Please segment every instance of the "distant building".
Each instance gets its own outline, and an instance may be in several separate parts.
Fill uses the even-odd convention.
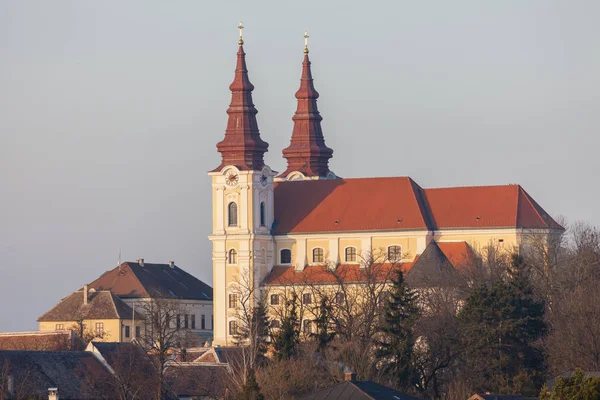
[[[48,331],[72,329],[86,337],[101,341],[120,342],[129,341],[140,336],[144,328],[142,308],[144,304],[154,298],[172,298],[179,302],[185,313],[179,316],[179,321],[172,321],[188,329],[203,341],[210,340],[212,336],[213,318],[212,288],[208,285],[176,266],[173,262],[166,264],[146,263],[141,259],[136,262],[125,262],[105,273],[97,279],[63,299],[54,307],[38,318],[40,331]]]
[[[26,350],[49,351],[58,351],[81,350],[85,347],[85,343],[71,330],[60,330],[58,331],[52,331],[44,332],[40,331],[24,332],[8,332],[0,333],[0,350]]]
[[[319,391],[303,398],[303,400],[335,400],[342,399],[365,400],[419,400],[419,398],[402,393],[371,381],[356,381],[354,373],[345,373],[345,380],[341,383]]]
[[[327,270],[334,270],[358,285],[364,275],[364,260],[377,251],[381,256],[381,268],[400,267],[412,281],[422,283],[434,278],[437,272],[454,275],[462,257],[491,245],[511,251],[527,244],[530,238],[543,241],[564,230],[520,185],[423,188],[409,177],[357,178],[340,178],[328,166],[334,151],[325,144],[317,102],[319,95],[314,85],[307,47],[305,50],[299,90],[295,94],[298,102],[289,146],[281,151],[288,165],[283,173],[274,172],[263,160],[269,146],[260,136],[252,94],[254,87],[249,79],[244,49],[240,40],[234,79],[230,86],[231,98],[225,135],[216,145],[221,157],[220,164],[210,172],[213,208],[212,251],[215,322],[214,330],[215,344],[232,345],[239,318],[237,309],[240,279],[245,280],[242,284],[277,296],[277,286],[314,284],[327,285],[333,280]],[[402,159],[406,147],[397,150],[398,160]],[[363,141],[369,142],[368,132],[364,132]],[[381,174],[395,174],[395,169]],[[445,265],[435,265],[436,259]]]

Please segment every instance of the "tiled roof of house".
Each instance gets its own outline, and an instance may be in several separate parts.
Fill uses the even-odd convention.
[[[313,284],[318,284],[335,283],[340,281],[348,283],[355,282],[376,281],[380,281],[389,279],[393,269],[399,267],[395,264],[377,264],[373,265],[368,268],[363,268],[359,265],[351,264],[337,266],[334,270],[330,270],[324,265],[308,266],[300,271],[296,271],[294,266],[275,266],[266,277],[262,284],[269,285]],[[414,263],[407,262],[399,265],[399,266],[405,273],[411,269]]]
[[[241,347],[222,347],[218,346],[209,349],[192,362],[197,363],[211,363],[232,364],[236,365],[243,362],[243,353],[244,349]]]
[[[427,230],[429,226],[422,196],[422,189],[408,177],[374,178],[315,180],[280,182],[275,185],[275,233],[337,232],[346,231],[390,230],[420,229]]]
[[[437,242],[438,246],[455,269],[460,270],[467,266],[472,266],[476,262],[476,258],[475,254],[470,246],[464,240],[459,242]]]
[[[275,234],[296,233],[398,230],[469,229],[484,228],[517,228],[562,229],[527,193],[520,185],[439,188],[423,189],[408,177],[391,177],[387,178],[369,178],[317,180],[278,182],[275,186]]]
[[[343,382],[310,395],[303,398],[305,400],[336,400],[341,399],[364,400],[418,400],[418,398],[405,394],[370,381],[345,381]]]
[[[436,242],[432,240],[406,275],[406,280],[409,285],[415,287],[427,287],[445,285],[449,284],[454,286],[460,283],[462,279],[460,275],[452,263]]]
[[[109,290],[116,295],[122,298],[146,298],[159,296],[174,297],[182,299],[199,300],[212,300],[213,291],[211,287],[175,265],[146,263],[142,266],[137,262],[125,262],[109,271],[88,285],[98,290]]]
[[[209,398],[224,398],[226,391],[226,386],[230,376],[226,364],[220,365],[210,365],[206,364],[185,362],[186,363],[173,363],[168,366],[165,373],[166,380],[169,386],[176,394],[180,398],[196,397]]]
[[[58,331],[44,332],[40,331],[26,332],[6,332],[0,333],[0,350],[21,350],[56,351],[81,350],[84,344],[71,330]]]
[[[84,305],[84,295],[83,290],[75,292],[64,298],[55,306],[37,319],[41,322],[56,321],[75,321],[81,319],[132,319],[133,313],[132,309],[121,300],[110,292],[105,290],[99,291],[90,290],[88,297],[88,303]],[[136,318],[141,318],[141,315],[136,314]]]
[[[0,351],[0,365],[8,365],[8,374],[13,376],[14,382],[19,382],[18,389],[24,389],[27,394],[21,398],[48,398],[48,388],[58,388],[60,400],[79,399],[83,398],[96,399],[102,398],[91,383],[105,381],[111,374],[92,353],[83,351]],[[116,398],[118,394],[105,392],[103,398]]]

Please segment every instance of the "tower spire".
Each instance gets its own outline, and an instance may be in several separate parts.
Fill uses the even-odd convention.
[[[288,165],[286,170],[280,177],[284,178],[291,173],[295,171],[301,172],[304,176],[314,178],[326,178],[331,172],[328,165],[328,161],[332,156],[333,150],[326,146],[321,127],[322,118],[317,107],[317,101],[319,94],[314,87],[311,69],[311,65],[308,54],[308,33],[304,32],[305,41],[304,56],[300,88],[295,95],[298,101],[296,113],[293,118],[294,126],[290,145],[283,152],[283,157],[287,159]]]
[[[257,111],[253,103],[252,94],[254,87],[249,80],[243,47],[242,29],[244,28],[241,21],[238,27],[240,34],[238,43],[237,62],[234,79],[229,88],[232,93],[232,99],[227,111],[228,121],[224,139],[217,144],[217,150],[222,154],[222,163],[214,171],[220,170],[227,165],[234,165],[241,170],[260,170],[264,165],[263,157],[268,148],[268,144],[261,139],[256,118]]]

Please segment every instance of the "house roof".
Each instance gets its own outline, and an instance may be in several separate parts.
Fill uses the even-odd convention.
[[[459,242],[437,242],[438,246],[445,256],[455,269],[460,270],[467,266],[471,266],[476,262],[476,258],[475,254],[470,246],[464,240]]]
[[[370,381],[345,381],[305,397],[302,399],[309,400],[336,400],[341,399],[364,400],[418,400],[418,398],[405,394]]]
[[[389,279],[392,270],[398,267],[405,272],[409,271],[414,263],[403,263],[399,265],[395,264],[375,264],[368,268],[363,268],[359,265],[353,264],[343,265],[339,265],[333,270],[329,270],[326,265],[308,266],[297,272],[294,266],[275,266],[265,278],[262,284],[269,285],[314,284],[336,283],[340,281],[348,283],[357,282],[363,282],[371,280],[380,281]]]
[[[226,391],[226,384],[230,376],[226,365],[211,365],[187,362],[185,363],[174,363],[169,365],[166,370],[165,375],[168,384],[172,390],[176,393],[179,398],[196,396],[200,397],[204,396],[208,398],[223,398]]]
[[[79,290],[62,299],[59,303],[47,312],[38,318],[38,322],[63,321],[75,321],[81,319],[132,319],[133,313],[132,309],[121,300],[109,291],[105,290],[96,291],[90,290],[88,296],[88,303],[84,305],[84,299],[83,290]],[[141,318],[141,315],[136,314],[136,318]]]
[[[192,362],[197,363],[208,363],[231,364],[237,365],[243,361],[243,353],[244,349],[241,347],[223,347],[217,346],[209,349]]]
[[[111,374],[92,353],[81,351],[0,351],[0,365],[9,365],[9,375],[14,376],[15,382],[19,382],[21,386],[28,388],[27,393],[42,398],[48,398],[48,388],[58,388],[61,400],[78,399],[83,397],[93,399],[101,397],[94,392],[94,388],[90,385],[90,381],[100,382],[108,378]]]
[[[410,178],[404,177],[289,181],[276,183],[274,192],[275,208],[274,234],[327,232],[423,230],[450,229],[504,228],[563,229],[531,197],[520,185],[439,188],[423,189]]]
[[[88,285],[97,290],[109,290],[116,295],[122,298],[146,298],[160,296],[174,296],[181,299],[198,300],[212,300],[213,291],[211,287],[175,265],[172,267],[168,264],[143,263],[143,267],[137,262],[125,262],[104,274]]]
[[[328,232],[382,230],[405,230],[412,229],[427,230],[429,226],[422,196],[422,189],[411,179],[407,177],[395,178],[368,178],[321,180],[292,181],[276,183],[274,191],[275,205],[276,234],[289,233]]]
[[[452,263],[436,242],[432,240],[406,275],[406,279],[407,283],[414,287],[419,287],[423,286],[427,287],[450,284],[455,285],[459,283],[462,279],[460,275]]]
[[[525,397],[519,394],[494,394],[487,393],[483,394],[475,394],[467,400],[534,400],[538,397]]]
[[[0,350],[35,350],[58,351],[77,350],[83,347],[83,343],[71,330],[65,330],[61,331],[57,331],[43,332],[39,331],[27,332],[6,332],[0,333]]]

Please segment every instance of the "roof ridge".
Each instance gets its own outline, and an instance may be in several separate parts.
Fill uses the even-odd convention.
[[[108,291],[110,294],[111,301],[116,315],[119,319],[123,319],[125,318],[121,318],[121,316],[117,308],[115,300],[116,296],[110,291]],[[117,298],[120,302],[121,300]]]
[[[146,287],[142,282],[136,273],[134,268],[132,267],[131,263],[134,263],[132,262],[125,262],[125,263],[129,268],[131,272],[135,278],[138,282],[141,287],[142,287],[144,291],[146,296],[144,297],[151,297]],[[134,264],[138,265],[140,264],[136,263]]]
[[[486,185],[466,185],[452,186],[440,187],[426,188],[423,190],[438,190],[449,189],[470,188],[495,188],[504,187],[519,186],[520,188],[520,184],[510,183],[508,184]]]
[[[39,321],[53,310],[59,305],[66,299],[71,296],[77,293],[79,291],[75,291],[70,294],[60,299],[58,303],[57,303],[51,308],[43,314],[37,318],[38,323]]]
[[[435,228],[435,225],[432,220],[432,216],[429,211],[429,207],[425,204],[426,198],[423,188],[415,181],[412,178],[408,177],[409,182],[414,196],[420,212],[423,223],[427,228],[431,230]],[[417,187],[415,190],[415,186]]]

